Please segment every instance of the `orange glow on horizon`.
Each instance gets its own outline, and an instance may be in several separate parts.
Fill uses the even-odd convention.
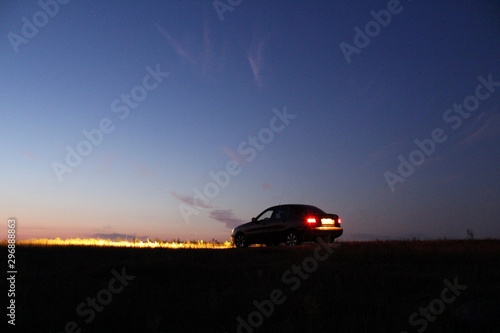
[[[113,247],[146,248],[158,248],[181,249],[225,249],[233,247],[229,241],[221,242],[206,242],[202,240],[195,241],[173,242],[132,240],[113,240],[107,239],[85,238],[84,239],[76,238],[63,239],[57,238],[54,239],[40,238],[33,239],[21,240],[16,241],[16,245],[25,246],[90,246]],[[0,243],[4,246],[4,240]]]

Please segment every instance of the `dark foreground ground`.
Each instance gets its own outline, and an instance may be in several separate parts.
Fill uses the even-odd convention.
[[[16,326],[8,331],[27,332],[328,332],[497,332],[500,326],[500,241],[403,241],[397,242],[337,243],[326,249],[309,244],[294,248],[281,247],[215,250],[134,249],[90,247],[17,247],[16,262],[18,269],[16,284]],[[6,267],[6,248],[2,247],[2,267]],[[8,291],[4,278],[2,294]]]

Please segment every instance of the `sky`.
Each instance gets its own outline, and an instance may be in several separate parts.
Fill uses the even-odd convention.
[[[200,1],[19,1],[7,0],[0,3],[0,116],[2,127],[0,134],[0,215],[3,219],[1,239],[7,238],[7,219],[17,218],[17,238],[66,238],[126,235],[164,240],[181,239],[228,240],[232,228],[251,219],[265,209],[280,203],[311,204],[343,218],[344,240],[467,238],[467,228],[478,238],[500,238],[500,3],[496,1],[295,1],[204,0]]]

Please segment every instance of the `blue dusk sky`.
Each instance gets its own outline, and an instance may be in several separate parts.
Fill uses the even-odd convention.
[[[344,240],[428,238],[465,238],[469,228],[479,237],[500,237],[500,2],[496,1],[284,1],[245,0],[161,1],[85,1],[69,0],[8,1],[0,3],[0,113],[2,128],[0,134],[0,215],[4,220],[2,232],[6,239],[8,218],[17,217],[17,238],[91,237],[97,235],[130,235],[166,240],[179,239],[229,240],[231,229],[277,203],[309,203],[343,218]]]

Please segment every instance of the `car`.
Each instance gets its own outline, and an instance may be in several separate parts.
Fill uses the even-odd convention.
[[[316,207],[311,205],[295,204],[285,204],[271,207],[265,210],[256,217],[252,218],[251,222],[240,225],[232,230],[231,237],[232,244],[239,248],[248,246],[252,244],[256,244],[277,245],[283,243],[289,246],[295,246],[303,242],[310,241],[314,241],[319,237],[328,242],[332,242],[343,234],[340,217],[335,214],[329,214]]]

